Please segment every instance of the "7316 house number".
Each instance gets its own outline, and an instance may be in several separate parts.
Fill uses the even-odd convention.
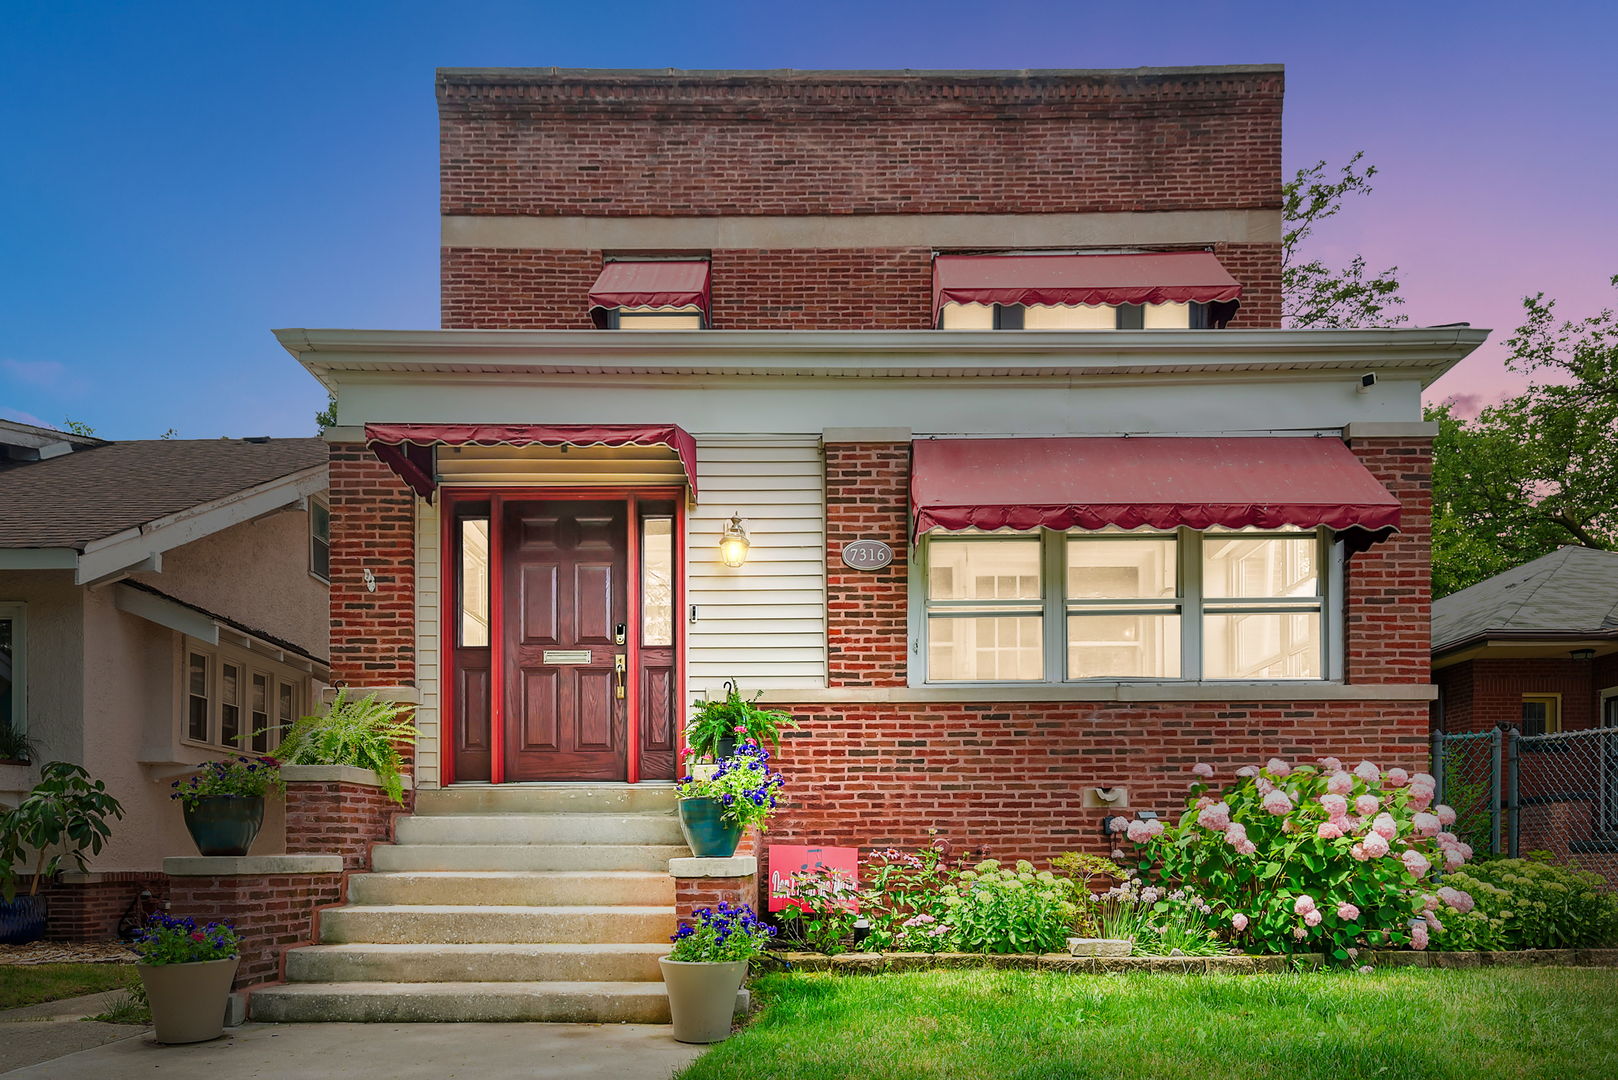
[[[846,543],[842,548],[841,555],[843,563],[848,567],[859,570],[875,570],[883,568],[891,564],[894,556],[892,548],[886,543],[878,540],[863,539]]]

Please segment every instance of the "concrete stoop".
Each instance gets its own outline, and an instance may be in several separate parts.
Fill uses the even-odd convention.
[[[676,919],[668,859],[686,854],[668,785],[556,785],[457,788],[419,794],[415,814],[398,822],[395,844],[374,849],[373,872],[350,877],[348,905],[321,914],[322,944],[292,950],[287,957],[287,982],[252,995],[252,1018],[272,1022],[449,1022],[514,1021],[668,1023],[668,1005],[656,958],[666,955]],[[736,1006],[746,1008],[745,989]]]

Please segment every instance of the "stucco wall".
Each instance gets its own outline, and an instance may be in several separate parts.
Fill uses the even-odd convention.
[[[59,759],[78,760],[83,753],[84,739],[80,721],[83,711],[82,590],[74,584],[71,570],[53,571],[0,571],[0,602],[19,602],[25,605],[26,645],[27,727],[44,760]]]
[[[287,640],[324,659],[328,656],[328,585],[309,574],[308,512],[288,509],[232,527],[163,554],[163,572],[131,575],[173,596]]]

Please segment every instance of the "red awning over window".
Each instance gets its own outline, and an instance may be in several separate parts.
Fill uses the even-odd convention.
[[[605,309],[624,307],[680,308],[694,306],[700,311],[706,324],[708,320],[710,271],[709,262],[702,260],[676,261],[621,261],[607,263],[589,293],[591,315],[598,325],[605,325]]]
[[[364,429],[367,446],[417,493],[430,501],[436,485],[434,454],[436,446],[609,446],[666,446],[680,460],[693,498],[696,494],[696,449],[693,437],[677,425],[537,425],[515,424],[367,424]]]
[[[1231,301],[1241,297],[1242,287],[1209,252],[1175,252],[1097,255],[939,255],[934,262],[934,322],[947,303],[1062,306]]]
[[[1051,438],[917,440],[913,446],[911,497],[916,537],[933,530],[1156,528],[1327,527],[1344,533],[1355,551],[1385,537],[1398,526],[1401,505],[1338,438],[1055,437]]]

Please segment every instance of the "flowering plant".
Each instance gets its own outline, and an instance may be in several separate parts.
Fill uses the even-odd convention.
[[[1137,954],[1154,956],[1183,955],[1217,955],[1230,951],[1210,923],[1213,910],[1211,903],[1189,887],[1169,890],[1143,885],[1139,877],[1129,877],[1096,898],[1100,908],[1100,935],[1105,938],[1131,940]]]
[[[1456,821],[1453,809],[1433,805],[1436,784],[1431,776],[1362,763],[1350,770],[1334,757],[1298,767],[1274,757],[1265,765],[1238,769],[1235,783],[1221,792],[1210,782],[1214,770],[1205,764],[1194,767],[1187,810],[1173,826],[1156,820],[1127,822],[1124,835],[1143,850],[1138,866],[1143,878],[1167,891],[1192,885],[1208,900],[1215,922],[1229,927],[1230,940],[1264,950],[1319,949],[1340,962],[1355,958],[1358,946],[1426,948],[1436,926],[1426,899],[1435,869],[1456,870],[1472,856],[1471,848],[1445,829]]]
[[[831,955],[844,951],[844,943],[850,937],[859,914],[858,883],[852,875],[838,868],[818,867],[794,872],[781,887],[777,893],[795,904],[780,911],[778,918],[794,925],[803,941],[815,950]]]
[[[1531,853],[1529,858],[1490,860],[1447,875],[1437,894],[1442,906],[1435,909],[1447,929],[1445,949],[1541,949],[1606,947],[1618,942],[1618,896],[1606,891],[1604,878],[1576,867],[1552,864],[1548,853]]]
[[[228,923],[212,922],[200,928],[192,918],[177,919],[157,912],[134,939],[132,947],[144,964],[163,965],[204,962],[230,958],[239,954],[239,939],[233,927]]]
[[[942,887],[950,944],[961,951],[991,953],[1051,952],[1064,946],[1078,908],[1073,899],[1074,884],[1047,871],[1035,871],[1031,862],[1019,861],[1009,869],[992,858],[958,874],[956,883]]]
[[[902,852],[892,848],[872,854],[866,862],[867,887],[861,894],[860,903],[871,927],[860,948],[870,951],[889,949],[931,952],[945,948],[948,928],[942,920],[944,911],[942,887],[952,880],[947,843],[936,841],[914,852]]]
[[[784,712],[759,708],[755,703],[759,695],[755,694],[753,699],[744,699],[735,681],[727,681],[724,687],[726,694],[723,699],[704,699],[695,706],[686,735],[687,745],[695,756],[718,758],[718,750],[721,740],[749,741],[779,747],[781,730],[797,726],[790,716]]]
[[[734,754],[721,760],[713,776],[699,779],[689,775],[679,781],[675,791],[680,798],[712,798],[722,804],[721,817],[745,828],[756,826],[763,832],[767,827],[766,822],[776,809],[778,794],[784,784],[782,776],[768,766],[770,753],[757,743],[747,742],[738,747]]]
[[[751,907],[745,904],[733,906],[722,901],[716,909],[702,908],[695,911],[696,923],[683,923],[671,938],[673,945],[669,958],[674,961],[719,963],[751,960],[761,954],[775,932],[773,928],[761,922]]]
[[[177,780],[172,783],[171,799],[180,800],[187,808],[195,808],[202,798],[211,796],[260,797],[273,790],[277,792],[284,790],[277,759],[267,756],[250,757],[239,755],[232,759],[209,761],[199,766],[199,771],[184,781]]]
[[[1074,900],[1078,908],[1073,925],[1074,932],[1080,936],[1093,937],[1101,933],[1101,904],[1096,895],[1097,879],[1125,879],[1126,872],[1109,860],[1092,854],[1071,851],[1062,854],[1050,861],[1055,873],[1072,881]]]

